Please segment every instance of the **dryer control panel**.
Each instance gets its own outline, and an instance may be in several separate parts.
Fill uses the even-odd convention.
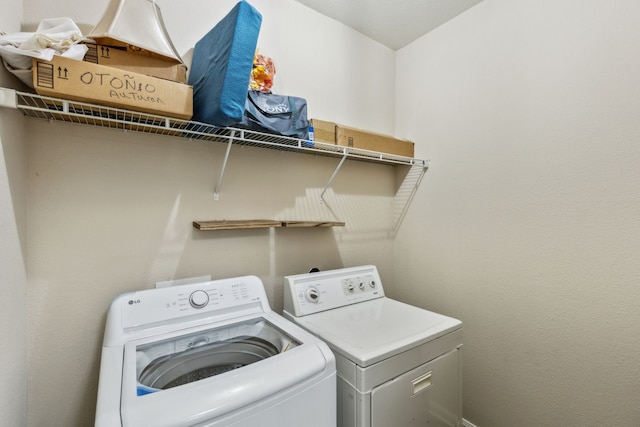
[[[284,303],[284,310],[296,317],[302,316],[374,299],[384,297],[383,287],[376,267],[371,265],[333,270],[289,276],[285,276]]]

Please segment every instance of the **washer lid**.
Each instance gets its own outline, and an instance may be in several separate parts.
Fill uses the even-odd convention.
[[[123,427],[145,426],[164,427],[183,427],[200,425],[220,419],[236,411],[288,390],[295,386],[335,375],[335,358],[324,343],[274,313],[267,313],[263,316],[239,319],[235,322],[222,325],[206,325],[159,338],[146,338],[125,343],[120,396],[120,413]],[[158,387],[141,384],[140,380]],[[202,378],[190,378],[202,374]]]
[[[331,349],[341,354],[361,367],[366,367],[437,338],[457,329],[461,328],[462,324],[459,320],[384,297],[306,316],[291,319],[299,324],[325,341]]]
[[[147,343],[135,345],[136,358],[137,394],[142,395],[160,391],[198,381],[258,362],[300,345],[295,339],[270,323],[263,318],[257,318],[246,321],[190,333]],[[126,351],[132,351],[134,346],[128,346]]]

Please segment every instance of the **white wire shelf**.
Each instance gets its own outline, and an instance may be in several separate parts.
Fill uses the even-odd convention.
[[[320,142],[316,142],[230,127],[219,127],[204,123],[167,117],[81,102],[73,101],[16,91],[11,89],[0,88],[0,106],[11,107],[21,110],[25,116],[53,121],[77,123],[86,125],[162,135],[176,136],[193,140],[203,140],[219,142],[230,142],[240,145],[319,155],[338,157],[389,164],[428,166],[428,161],[413,158]]]
[[[129,131],[186,138],[192,140],[202,140],[227,143],[227,149],[218,180],[214,190],[214,200],[218,200],[220,190],[232,144],[333,157],[341,159],[320,195],[320,202],[324,201],[324,195],[335,177],[347,159],[359,160],[384,164],[408,166],[408,171],[394,199],[394,204],[396,208],[394,234],[398,228],[429,165],[429,161],[413,158],[320,142],[316,142],[230,127],[219,127],[203,123],[155,115],[116,108],[16,91],[12,89],[0,88],[0,107],[11,108],[21,110],[25,116],[33,118]]]

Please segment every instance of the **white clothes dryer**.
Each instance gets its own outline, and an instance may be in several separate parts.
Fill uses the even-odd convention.
[[[376,266],[368,265],[285,277],[284,316],[326,341],[336,356],[338,379],[338,427],[386,427],[401,426],[452,427],[462,425],[461,362],[462,324],[459,320],[413,306],[386,297]]]
[[[127,293],[114,298],[108,312],[102,351],[95,427],[183,427],[190,426],[277,427],[301,425],[323,427],[335,426],[336,412],[336,369],[334,356],[326,344],[271,310],[261,280],[254,275]]]

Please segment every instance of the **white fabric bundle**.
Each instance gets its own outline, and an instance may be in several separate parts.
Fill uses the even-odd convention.
[[[85,44],[78,44],[85,39],[77,25],[69,18],[63,18],[42,19],[35,33],[27,32],[0,35],[0,54],[7,69],[26,84],[32,87],[32,78],[31,74],[32,58],[51,60],[55,54],[79,60],[83,59],[88,49]]]

